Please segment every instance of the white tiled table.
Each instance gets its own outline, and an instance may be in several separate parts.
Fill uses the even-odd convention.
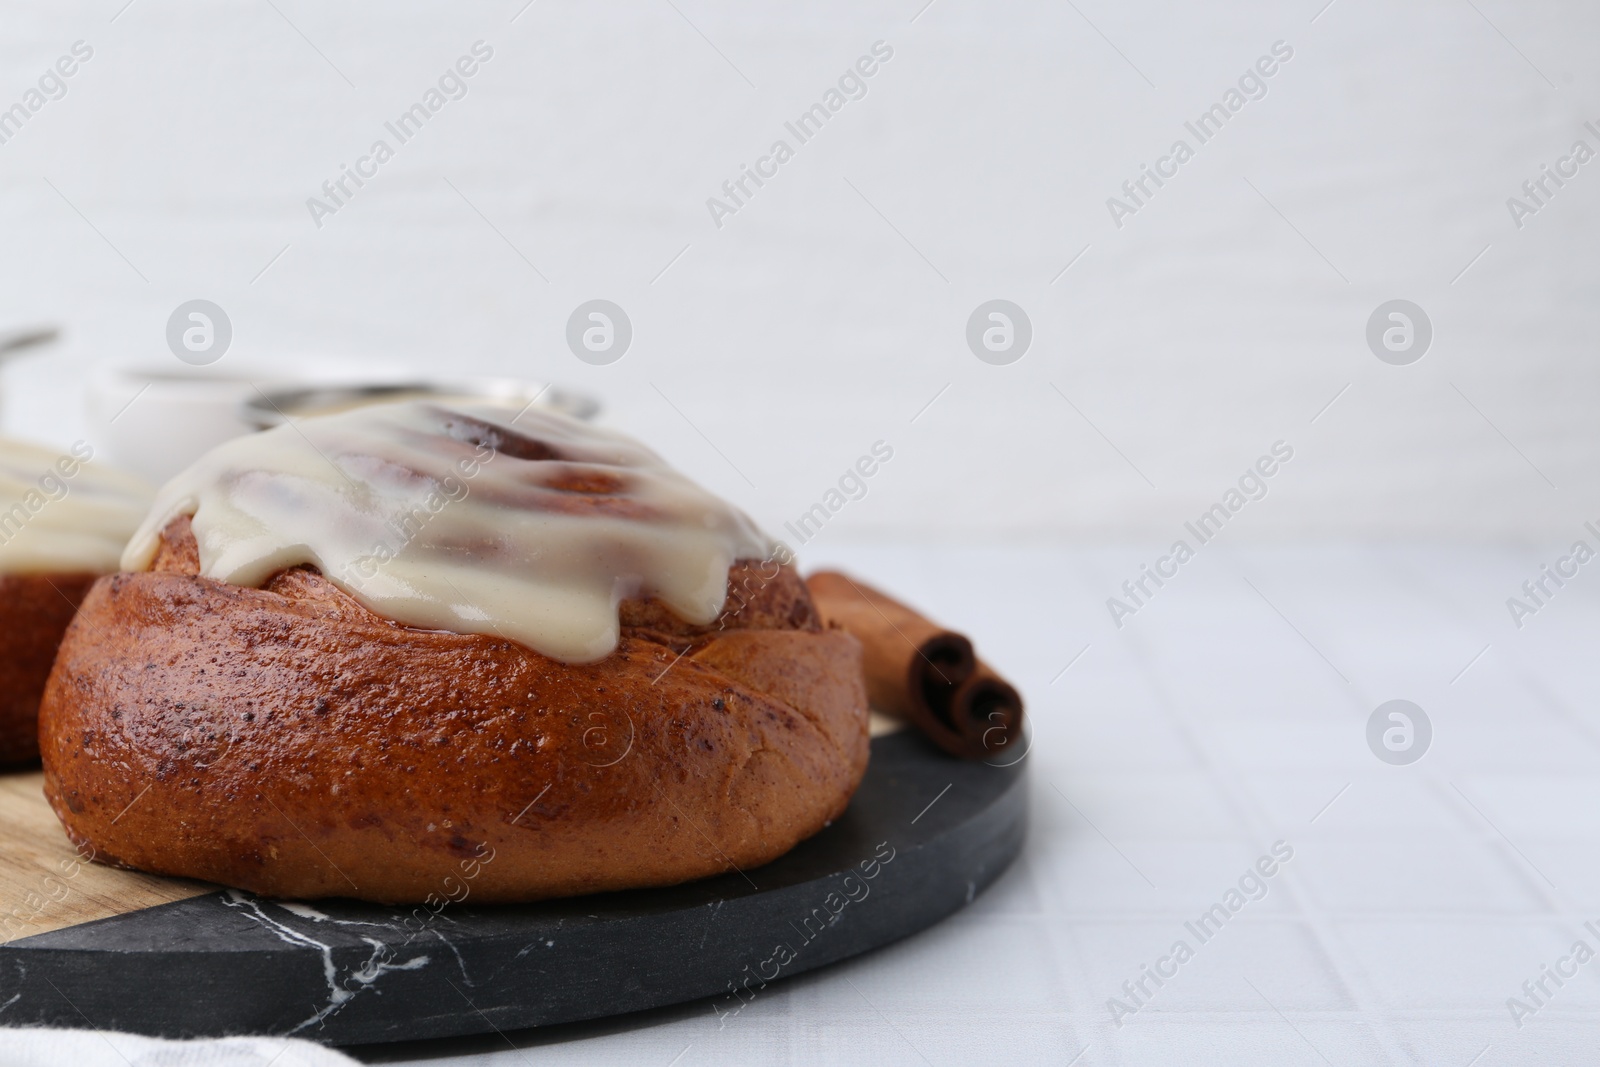
[[[855,1064],[1075,1063],[1080,1064],[1584,1064],[1600,1058],[1600,959],[1586,965],[1518,1028],[1505,1003],[1580,937],[1600,949],[1581,924],[1600,917],[1600,717],[1592,648],[1600,633],[1600,578],[1582,573],[1519,632],[1504,603],[1550,553],[1424,545],[1242,549],[1213,544],[1119,632],[1103,601],[1155,553],[1143,546],[1119,551],[837,548],[805,562],[849,565],[968,631],[1027,695],[1034,723],[1031,841],[1019,862],[969,908],[934,929],[866,957],[774,986],[723,1029],[705,1002],[619,1020],[449,1044],[364,1052],[377,1057],[444,1056],[452,1063]],[[1402,768],[1381,763],[1365,744],[1366,718],[1389,698],[1414,700],[1433,721],[1433,744],[1422,760]],[[1186,928],[1280,838],[1295,849],[1267,888],[1203,945]],[[1195,955],[1118,1029],[1106,1002],[1181,937]]]

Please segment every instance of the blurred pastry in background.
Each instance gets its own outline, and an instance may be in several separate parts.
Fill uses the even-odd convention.
[[[137,528],[153,497],[153,489],[140,479],[91,462],[95,450],[83,440],[60,451],[0,437],[0,765],[38,759],[37,710],[61,638],[88,588],[98,576],[116,571],[124,545]]]

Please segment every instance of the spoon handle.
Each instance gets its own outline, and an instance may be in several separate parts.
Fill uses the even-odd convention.
[[[59,337],[59,328],[52,326],[42,326],[9,331],[0,334],[0,362],[27,348],[51,342]]]

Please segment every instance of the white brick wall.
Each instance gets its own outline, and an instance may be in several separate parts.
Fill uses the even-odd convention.
[[[87,431],[78,397],[86,367],[109,360],[165,360],[162,324],[178,302],[203,295],[230,310],[238,365],[329,351],[429,370],[543,375],[603,396],[613,417],[773,527],[816,498],[844,465],[881,437],[898,449],[887,477],[829,528],[828,537],[929,536],[992,540],[1172,535],[1278,438],[1298,451],[1267,501],[1239,518],[1237,536],[1484,536],[1556,543],[1600,511],[1594,235],[1600,164],[1587,167],[1518,232],[1504,201],[1564,150],[1600,112],[1600,76],[1589,59],[1600,16],[1590,4],[1336,4],[1311,23],[1317,4],[970,5],[940,0],[912,22],[918,3],[809,5],[785,11],[688,1],[585,5],[542,0],[510,22],[521,3],[336,7],[281,0],[274,6],[139,0],[115,17],[118,2],[12,4],[0,43],[0,104],[20,99],[42,69],[82,38],[95,55],[0,153],[0,324],[58,320],[71,330],[64,346],[5,372],[7,424],[17,432],[63,440]],[[881,38],[895,53],[853,100],[719,231],[704,203]],[[1119,231],[1104,204],[1280,38],[1295,57]],[[495,57],[319,231],[304,205],[479,38]],[[617,300],[634,319],[634,349],[609,368],[580,364],[561,341],[568,313],[593,296]],[[1393,296],[1420,302],[1437,327],[1432,351],[1411,368],[1380,364],[1362,341],[1367,314]],[[1022,304],[1036,328],[1032,351],[1011,367],[982,365],[962,341],[967,314],[993,296]]]

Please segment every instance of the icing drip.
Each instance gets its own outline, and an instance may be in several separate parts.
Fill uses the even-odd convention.
[[[220,445],[166,485],[122,558],[124,570],[149,569],[165,526],[179,515],[192,515],[203,577],[258,588],[283,569],[309,563],[377,614],[414,627],[504,636],[564,662],[593,662],[615,650],[619,634],[618,603],[632,596],[656,596],[691,623],[714,622],[726,600],[727,570],[737,558],[767,558],[775,546],[741,512],[694,484],[633,439],[547,411],[409,401],[306,419]]]
[[[152,488],[133,476],[89,462],[94,450],[81,440],[69,450],[57,451],[0,437],[0,574],[107,573],[115,571],[124,546],[149,507]]]

